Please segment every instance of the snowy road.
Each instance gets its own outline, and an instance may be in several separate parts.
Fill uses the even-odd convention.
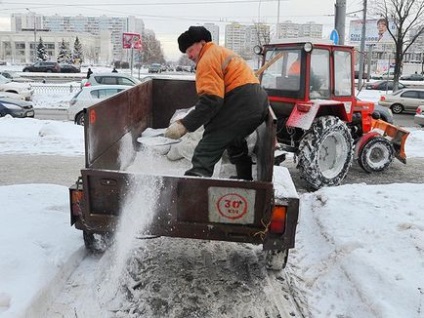
[[[268,317],[276,318],[303,317],[297,310],[292,294],[296,294],[296,286],[288,280],[285,272],[278,273],[268,272],[265,268],[265,261],[260,247],[233,243],[163,238],[138,240],[127,264],[127,274],[121,276],[118,285],[113,277],[115,268],[113,250],[101,257],[87,256],[67,281],[62,282],[62,290],[55,299],[51,299],[49,308],[40,308],[43,317],[147,317],[151,318],[168,317]]]

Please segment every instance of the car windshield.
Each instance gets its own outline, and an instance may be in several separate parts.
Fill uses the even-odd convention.
[[[12,82],[11,80],[7,78],[2,75],[0,75],[0,82],[4,84],[4,83],[8,83]]]

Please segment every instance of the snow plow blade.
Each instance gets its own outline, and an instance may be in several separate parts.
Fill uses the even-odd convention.
[[[399,127],[393,125],[382,120],[373,120],[372,125],[372,130],[376,131],[391,142],[394,148],[395,152],[395,157],[400,161],[406,165],[406,160],[405,145],[406,139],[410,133],[408,131]]]

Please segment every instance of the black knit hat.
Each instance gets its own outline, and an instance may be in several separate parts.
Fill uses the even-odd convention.
[[[185,53],[188,47],[189,47],[195,43],[199,42],[203,40],[206,42],[211,42],[212,38],[211,34],[205,27],[201,26],[190,26],[188,30],[181,34],[178,38],[179,50],[183,53]]]

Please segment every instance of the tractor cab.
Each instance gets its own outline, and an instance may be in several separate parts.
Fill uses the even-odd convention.
[[[287,116],[291,114],[296,104],[301,104],[316,100],[330,100],[339,101],[344,104],[337,113],[340,118],[345,121],[351,121],[355,101],[354,80],[353,47],[322,44],[313,44],[309,42],[269,44],[263,47],[263,65],[267,66],[260,75],[261,84],[268,93],[270,102],[277,116]]]

